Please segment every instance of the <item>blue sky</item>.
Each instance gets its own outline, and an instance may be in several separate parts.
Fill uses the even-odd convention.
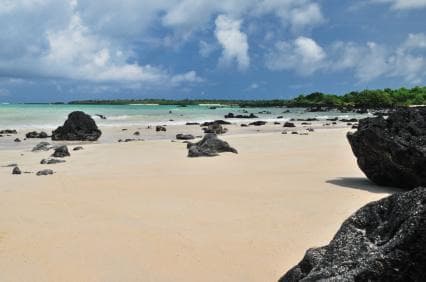
[[[287,98],[316,91],[339,94],[354,90],[421,85],[425,85],[426,73],[426,0],[322,0],[235,0],[221,1],[199,0],[109,0],[100,1],[79,0],[0,0],[0,102],[33,102],[66,101],[77,99],[150,98],[227,98],[258,99]]]

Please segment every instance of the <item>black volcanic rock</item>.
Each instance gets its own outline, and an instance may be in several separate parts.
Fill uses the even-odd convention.
[[[249,123],[249,125],[260,126],[262,126],[266,124],[268,122],[264,121],[257,121]]]
[[[49,137],[47,133],[42,131],[40,132],[33,131],[31,132],[26,133],[26,138],[47,138]]]
[[[228,125],[232,124],[231,123],[223,120],[214,120],[216,121],[209,122],[205,122],[200,125],[201,126],[208,126],[212,124]]]
[[[88,115],[83,112],[79,111],[75,111],[70,113],[68,117],[63,126],[58,127],[57,129],[52,132],[52,140],[88,141],[95,141],[101,136],[102,132],[98,128],[94,120]]]
[[[376,202],[372,202],[361,208],[344,222],[332,240],[327,246],[309,249],[300,263],[285,274],[279,281],[283,282],[304,281],[419,281],[425,281],[426,277],[426,188],[418,188],[407,192],[398,193]]]
[[[196,138],[191,134],[177,134],[176,137],[177,140],[191,140]]]
[[[285,122],[283,126],[284,127],[288,127],[293,128],[291,127],[296,127],[294,123],[290,122]]]
[[[218,156],[219,153],[226,152],[238,153],[237,150],[232,147],[225,141],[219,139],[216,134],[209,133],[211,134],[205,134],[202,140],[196,143],[187,143],[188,153],[188,157],[205,157]]]
[[[67,146],[66,145],[62,145],[62,146],[57,147],[52,155],[52,157],[61,158],[70,156],[70,154]]]
[[[156,132],[163,132],[167,131],[166,127],[165,126],[161,126],[160,125],[156,126]]]
[[[17,134],[17,130],[13,129],[7,129],[3,130],[0,130],[0,134]]]
[[[211,123],[206,127],[208,128],[203,128],[204,133],[222,134],[226,133],[228,130],[228,129],[223,127],[220,123]]]
[[[35,174],[38,176],[44,176],[51,175],[55,172],[53,170],[49,169],[45,169],[40,171],[39,171]]]
[[[32,148],[32,152],[45,151],[51,150],[52,146],[50,143],[46,142],[41,142],[39,143]]]
[[[52,164],[63,163],[66,161],[64,160],[51,158],[49,159],[42,159],[40,163],[41,164]]]
[[[249,119],[258,118],[257,116],[252,113],[251,113],[248,115],[244,115],[238,114],[236,115],[232,113],[229,113],[224,116],[225,119],[237,118],[240,119]]]
[[[426,107],[408,108],[400,109],[390,114],[388,118],[379,117],[363,119],[359,121],[358,130],[353,133],[348,133],[347,137],[351,145],[354,154],[357,158],[358,165],[370,180],[379,185],[391,186],[410,189],[420,186],[426,186]]]
[[[22,174],[22,173],[18,166],[15,166],[12,171],[13,176],[14,175],[18,175]]]

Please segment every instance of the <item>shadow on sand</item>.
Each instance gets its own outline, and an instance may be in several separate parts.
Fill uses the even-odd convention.
[[[331,180],[327,180],[326,183],[329,183],[338,186],[346,188],[350,188],[355,189],[362,190],[374,193],[392,193],[404,191],[398,188],[379,186],[375,184],[366,178],[362,177],[342,177],[340,178],[333,179]]]

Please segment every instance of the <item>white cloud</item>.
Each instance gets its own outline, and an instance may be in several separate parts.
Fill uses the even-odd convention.
[[[14,2],[7,2],[0,11],[5,13],[5,17],[12,21],[5,26],[15,33],[0,33],[1,42],[7,42],[0,50],[0,75],[12,77],[35,77],[60,78],[111,83],[136,83],[164,86],[176,85],[180,83],[200,81],[195,79],[196,75],[194,71],[190,72],[192,76],[183,75],[176,81],[176,75],[171,74],[159,67],[148,65],[142,65],[132,59],[132,51],[127,45],[100,34],[95,34],[92,30],[83,20],[77,8],[80,3],[75,0],[61,1],[63,5],[55,6],[56,1],[48,0],[18,0]],[[49,16],[49,22],[42,18],[46,16],[44,12],[49,7],[51,13],[55,15],[54,9],[60,14],[55,16]],[[28,15],[27,21],[21,19]],[[35,25],[34,29],[29,25]]]
[[[426,0],[371,0],[371,2],[376,3],[385,3],[390,4],[392,9],[398,10],[402,10],[417,9],[426,8]]]
[[[276,43],[274,49],[267,54],[266,59],[266,66],[271,70],[294,70],[302,75],[309,75],[325,67],[326,54],[322,47],[317,44],[313,39],[305,37],[299,37],[291,42],[280,41]]]
[[[406,81],[410,83],[419,83],[426,77],[426,55],[422,49],[426,49],[426,34],[409,34],[406,40],[398,47],[393,49],[373,42],[362,45],[351,43],[345,43],[341,42],[334,44],[331,50],[334,57],[332,62],[330,62],[331,69],[337,71],[347,69],[353,70],[356,77],[362,82],[370,81],[380,77],[401,77]]]
[[[215,35],[217,39],[223,48],[222,56],[220,62],[225,65],[229,65],[236,60],[238,66],[240,70],[244,70],[248,68],[250,64],[250,59],[248,54],[249,46],[247,40],[247,35],[240,30],[241,22],[240,20],[235,20],[225,15],[219,15],[216,19],[215,23],[216,27],[215,31]]]

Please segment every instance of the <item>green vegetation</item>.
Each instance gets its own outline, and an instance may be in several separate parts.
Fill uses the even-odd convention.
[[[293,99],[287,100],[205,100],[191,100],[187,99],[183,100],[147,99],[137,100],[133,99],[115,100],[95,100],[73,101],[69,104],[108,104],[115,105],[138,104],[178,105],[182,106],[204,104],[219,104],[229,106],[252,107],[325,107],[340,108],[344,107],[355,108],[389,108],[402,106],[419,105],[426,105],[426,87],[415,87],[410,89],[405,88],[393,89],[388,88],[381,90],[365,90],[358,92],[354,91],[340,96],[338,95],[326,94],[317,92],[307,95],[301,95]]]

